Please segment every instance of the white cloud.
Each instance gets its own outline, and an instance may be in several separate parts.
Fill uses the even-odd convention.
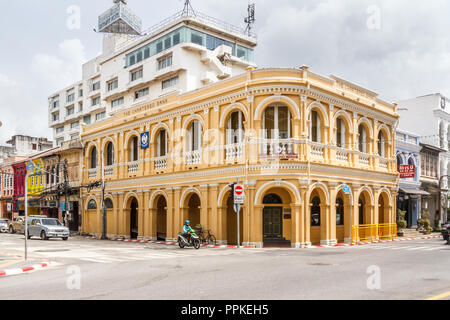
[[[46,93],[50,94],[81,79],[82,64],[86,62],[85,53],[85,48],[80,39],[64,40],[58,47],[59,55],[52,55],[40,53],[35,55],[33,59],[31,69],[39,78],[47,84],[48,92]]]

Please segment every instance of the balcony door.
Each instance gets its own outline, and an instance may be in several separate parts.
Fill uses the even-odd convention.
[[[269,106],[265,111],[263,115],[263,138],[268,140],[291,139],[291,115],[288,107],[281,105],[275,105],[273,106]]]

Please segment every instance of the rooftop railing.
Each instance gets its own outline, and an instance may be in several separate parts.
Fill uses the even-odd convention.
[[[167,27],[167,26],[176,22],[181,21],[185,19],[191,19],[200,22],[200,23],[213,25],[226,31],[240,35],[251,39],[256,41],[257,37],[256,34],[252,32],[245,32],[245,29],[240,28],[216,18],[207,15],[197,11],[195,12],[191,11],[187,12],[185,11],[181,11],[163,20],[157,24],[143,31],[142,31],[141,35],[134,36],[130,36],[130,39],[124,42],[117,46],[118,51],[130,45],[145,36],[151,36],[156,34]]]

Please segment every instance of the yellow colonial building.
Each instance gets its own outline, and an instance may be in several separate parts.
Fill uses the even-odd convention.
[[[373,92],[334,76],[325,77],[312,73],[306,66],[299,69],[255,69],[249,66],[246,73],[183,94],[173,93],[152,101],[140,101],[102,121],[83,127],[81,136],[84,148],[82,184],[89,184],[104,177],[106,182],[107,236],[154,240],[158,239],[175,240],[186,219],[211,230],[220,244],[235,244],[237,240],[237,221],[229,195],[229,184],[239,180],[245,187],[245,203],[242,208],[240,238],[244,245],[262,246],[277,243],[288,243],[293,247],[303,247],[312,244],[330,245],[351,240],[353,225],[394,224],[398,174],[396,168],[394,131],[398,118],[395,105],[383,101]],[[82,231],[94,235],[102,234],[101,189],[82,193]],[[375,227],[376,236],[385,237],[395,231]]]

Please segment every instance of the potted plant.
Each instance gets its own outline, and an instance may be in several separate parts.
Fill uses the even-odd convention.
[[[401,211],[403,210],[398,209],[397,216],[397,222],[398,236],[403,237],[404,235],[404,230],[407,226],[407,223],[405,219],[406,211]]]

